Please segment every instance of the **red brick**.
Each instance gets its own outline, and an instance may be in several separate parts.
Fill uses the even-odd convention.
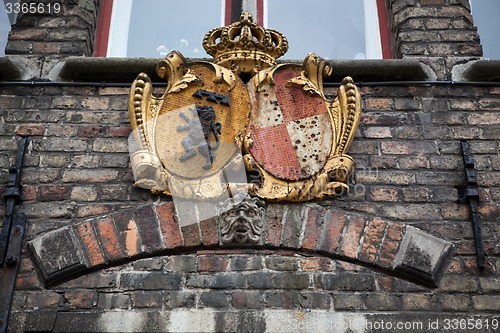
[[[364,238],[362,247],[360,252],[358,258],[362,261],[370,263],[374,263],[376,259],[378,254],[379,246],[382,241],[385,229],[386,229],[387,223],[382,220],[378,218],[374,218],[368,223],[368,227]]]
[[[186,247],[198,246],[202,244],[200,237],[200,231],[198,223],[191,223],[193,224],[186,225],[181,227],[181,231],[183,236],[184,242]]]
[[[379,254],[377,260],[377,264],[381,265],[381,266],[390,268],[397,253],[398,248],[401,240],[405,231],[405,226],[400,224],[394,223],[390,223],[386,231],[386,235],[384,240],[380,247]]]
[[[460,260],[461,259],[455,258],[454,257],[451,261],[447,271],[448,274],[453,273],[461,273],[462,271]]]
[[[326,212],[325,219],[325,223],[321,232],[321,234],[318,234],[318,243],[315,249],[326,252],[333,254],[338,252],[337,249],[341,240],[342,236],[342,232],[344,228],[346,221],[346,217],[344,212],[339,210],[330,210]]]
[[[316,250],[317,244],[320,237],[321,231],[324,223],[326,210],[324,207],[317,206],[309,209],[308,215],[305,228],[304,235],[301,246],[303,249],[310,250]]]
[[[23,185],[22,188],[22,201],[31,201],[36,199],[37,191],[37,187],[33,185]]]
[[[129,88],[111,87],[100,88],[99,93],[101,95],[127,95],[128,97],[129,92]]]
[[[386,276],[385,276],[380,275],[376,276],[377,281],[376,282],[378,287],[383,291],[394,291],[394,279],[395,278]]]
[[[84,290],[73,290],[69,291],[66,291],[63,296],[65,301],[71,309],[88,309],[92,308],[94,303],[96,300],[96,294],[94,291]]]
[[[198,258],[198,271],[203,272],[223,272],[227,271],[228,267],[228,256],[208,255],[199,255]]]
[[[316,271],[320,269],[321,265],[320,258],[318,257],[315,257],[311,258],[305,258],[301,260],[301,265],[302,271]]]
[[[371,99],[366,99],[365,103],[365,107],[368,109],[390,109],[392,105],[392,99],[386,98],[369,98]]]
[[[484,204],[479,206],[479,212],[481,219],[492,221],[497,221],[499,216],[500,216],[498,206],[494,205],[489,204],[489,205]]]
[[[15,287],[17,290],[24,289],[40,289],[43,287],[42,286],[35,272],[36,271],[34,271],[30,273],[20,274],[16,277]]]
[[[0,96],[0,107],[2,110],[9,109],[18,109],[22,107],[22,99],[17,96]]]
[[[365,225],[365,218],[360,216],[354,216],[349,219],[346,230],[342,238],[342,242],[341,247],[340,254],[352,259],[357,258],[357,251],[358,247]]]
[[[9,34],[9,39],[14,40],[32,40],[30,41],[37,40],[47,40],[48,34],[48,30],[46,29],[34,29],[32,28],[28,29],[24,28],[25,29],[16,29]]]
[[[87,221],[76,226],[77,233],[85,249],[86,254],[89,262],[92,267],[94,266],[101,265],[105,263],[105,259],[99,244],[93,227],[91,221]]]
[[[81,137],[102,137],[106,131],[107,128],[105,126],[91,125],[82,125],[78,127],[78,130],[77,135]]]
[[[135,222],[133,210],[129,209],[119,211],[112,214],[113,220],[115,226],[117,231],[118,237],[121,247],[126,253],[128,257],[134,256],[142,252],[141,247],[141,243],[136,223]]]
[[[397,223],[390,223],[386,233],[386,238],[392,240],[396,241],[400,241],[405,231],[405,226]]]
[[[57,309],[61,304],[62,299],[61,295],[54,291],[50,291],[44,290],[46,291],[41,291],[37,293],[30,293],[26,295],[26,306],[31,309],[36,309],[34,308],[43,309]]]
[[[109,127],[108,132],[108,136],[113,137],[128,137],[131,132],[131,130],[130,126],[116,126],[114,127]]]
[[[218,233],[218,229],[216,221],[216,217],[200,222],[200,228],[202,240],[204,246],[212,246],[217,245],[219,244]]]
[[[62,43],[52,42],[44,42],[42,43],[32,43],[33,47],[32,48],[33,53],[38,54],[56,54],[60,53],[62,45]]]
[[[484,250],[487,255],[497,256],[500,255],[500,246],[499,242],[495,239],[488,239],[484,241]]]
[[[143,247],[145,252],[153,252],[158,251],[164,249],[164,247],[160,233],[160,229],[156,217],[156,215],[151,205],[147,205],[142,207],[135,209],[135,219],[136,223]]]
[[[371,156],[370,159],[370,166],[373,168],[380,168],[397,169],[398,167],[396,157],[392,156]]]
[[[378,127],[372,126],[374,127],[369,127],[365,128],[364,133],[365,137],[368,138],[392,138],[390,127]]]
[[[380,201],[397,202],[398,198],[399,192],[397,188],[381,187],[375,187],[370,189],[369,196],[370,200],[375,201]]]
[[[399,244],[399,242],[390,240],[384,240],[384,241],[381,248],[381,252],[377,260],[377,264],[383,267],[391,267],[397,251]]]
[[[92,216],[101,215],[109,213],[112,209],[112,207],[108,204],[103,204],[93,203],[91,204],[78,206],[77,211],[77,217],[87,217]]]
[[[472,274],[476,275],[479,274],[479,270],[477,264],[477,257],[465,257],[462,259],[463,265],[463,269],[461,272],[461,273],[466,274]],[[483,272],[480,274],[484,274]]]
[[[38,188],[38,196],[41,202],[42,201],[59,201],[67,199],[69,196],[69,187],[61,185],[43,185]]]
[[[261,308],[263,305],[261,292],[257,291],[251,291],[245,290],[243,291],[236,291],[232,293],[231,303],[233,307],[238,308],[250,309],[253,308]]]
[[[381,141],[381,150],[382,154],[387,155],[401,155],[420,154],[424,153],[428,154],[433,153],[437,153],[437,148],[435,144],[431,142],[423,141],[402,141]]]
[[[443,218],[447,220],[468,220],[469,218],[469,209],[468,205],[464,204],[450,203],[446,203],[448,204],[444,204],[441,208],[441,213]]]
[[[120,247],[115,227],[111,216],[107,216],[105,217],[101,217],[96,219],[94,223],[97,230],[99,234],[101,239],[101,243],[105,250],[105,254],[107,259],[111,261],[115,261],[120,259],[124,257],[124,253]]]
[[[270,204],[267,209],[266,218],[267,223],[265,233],[265,245],[276,246],[277,248],[280,244],[280,240],[282,229],[282,223],[284,211],[284,205],[278,204]]]
[[[289,206],[285,219],[281,239],[280,246],[288,248],[300,248],[300,238],[302,231],[302,227],[305,222],[306,224],[306,219],[308,207],[304,205],[296,205],[292,206]]]
[[[475,255],[476,253],[475,244],[473,240],[462,240],[462,241],[455,243],[456,254],[461,255]]]
[[[72,125],[52,124],[47,124],[46,136],[67,137],[73,137],[76,135],[77,131],[76,126]]]
[[[182,237],[178,222],[175,216],[175,212],[174,205],[172,202],[161,204],[156,206],[156,212],[160,226],[163,238],[165,244],[167,249],[178,247],[182,246]]]
[[[43,136],[46,130],[46,126],[45,125],[37,124],[22,124],[17,127],[15,134],[25,136]]]
[[[109,105],[109,98],[105,97],[87,97],[82,100],[81,104],[84,109],[93,110],[107,110]]]

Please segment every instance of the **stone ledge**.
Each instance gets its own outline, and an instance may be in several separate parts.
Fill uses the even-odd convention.
[[[25,332],[39,332],[44,328],[51,332],[195,332],[315,332],[319,333],[342,332],[425,332],[443,332],[454,323],[471,321],[473,327],[466,330],[468,332],[491,332],[491,323],[499,320],[497,315],[490,313],[473,313],[461,314],[426,311],[400,312],[358,312],[327,309],[323,310],[313,309],[293,309],[287,310],[273,309],[251,310],[237,310],[206,308],[180,308],[168,310],[157,309],[153,310],[139,310],[89,311],[46,311],[16,312],[12,319],[19,329]],[[486,323],[490,324],[487,328]]]
[[[479,82],[485,81],[489,82],[494,81],[500,81],[500,60],[478,60],[468,65],[464,70],[462,75],[464,79],[468,81]]]
[[[9,59],[5,57],[0,57],[0,79],[4,80],[17,79],[21,77],[21,70]]]
[[[63,79],[77,81],[81,81],[132,82],[140,72],[144,72],[150,76],[154,82],[160,80],[155,71],[156,66],[161,59],[153,58],[114,58],[80,57],[69,57],[65,62],[61,70],[60,75]],[[391,81],[402,81],[404,80],[415,81],[427,80],[429,77],[424,68],[419,61],[410,59],[390,59],[388,60],[330,60],[329,62],[334,69],[332,77],[324,81],[338,84],[344,76],[351,76],[356,81],[370,82]],[[190,59],[189,62],[200,61],[212,61],[208,58],[203,59]],[[301,64],[301,61],[280,61],[277,63],[294,63]]]
[[[258,244],[230,244],[230,249],[289,250],[316,256],[324,256],[360,265],[429,287],[436,287],[449,264],[452,254],[452,244],[415,228],[376,217],[346,211],[332,207],[323,207],[316,204],[303,204],[290,207],[280,204],[268,204],[265,214],[262,241]],[[150,204],[131,209],[127,209],[87,220],[45,234],[27,243],[43,282],[46,286],[92,271],[133,261],[141,258],[188,253],[199,250],[227,249],[228,245],[223,245],[219,231],[219,225],[215,218],[185,224],[177,218],[176,209],[172,201],[158,204]],[[294,230],[304,230],[303,234],[291,232]]]

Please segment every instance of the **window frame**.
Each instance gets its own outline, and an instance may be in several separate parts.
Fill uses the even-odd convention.
[[[372,33],[368,27],[373,27],[376,23],[378,26],[378,33],[375,38],[365,38],[368,59],[392,59],[392,54],[390,41],[387,11],[385,4],[385,0],[364,0],[365,7],[370,7],[369,15],[365,15],[366,28],[365,36]],[[259,24],[267,27],[267,0],[255,0],[256,5],[251,6],[249,0],[221,0],[221,25],[228,25],[235,21],[239,20],[241,8],[245,11],[258,14],[254,16]],[[102,0],[102,5],[97,32],[95,57],[108,57],[109,52],[114,46],[110,41],[113,31],[116,27],[113,23],[113,4],[115,0]],[[123,3],[126,2],[131,5],[132,0],[120,0],[121,9],[125,7]],[[122,42],[115,44],[122,48],[128,44]],[[126,22],[121,22],[120,26],[122,28],[127,26]],[[378,57],[372,57],[375,52]]]

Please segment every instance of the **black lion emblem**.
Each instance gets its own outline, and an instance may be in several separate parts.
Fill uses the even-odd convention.
[[[180,112],[180,116],[186,121],[187,125],[179,125],[177,128],[177,132],[190,131],[187,137],[183,139],[181,143],[186,152],[186,153],[178,159],[182,162],[186,161],[195,156],[197,153],[195,149],[196,147],[200,154],[206,158],[206,162],[202,168],[206,170],[210,169],[215,158],[213,152],[219,148],[220,142],[219,136],[221,133],[222,126],[220,122],[216,122],[216,115],[214,109],[210,106],[202,106],[196,105],[194,109],[189,110],[194,114],[190,119],[184,112]],[[213,133],[215,138],[215,142],[213,145],[209,143],[210,134]]]

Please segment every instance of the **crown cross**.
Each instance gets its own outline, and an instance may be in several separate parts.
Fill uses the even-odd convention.
[[[253,75],[263,69],[276,65],[276,59],[280,57],[288,51],[288,42],[285,36],[277,30],[267,29],[259,25],[253,21],[252,15],[246,12],[241,15],[240,20],[228,26],[216,28],[208,32],[203,39],[203,46],[207,53],[214,57],[214,63],[230,69],[238,75],[247,74]]]

